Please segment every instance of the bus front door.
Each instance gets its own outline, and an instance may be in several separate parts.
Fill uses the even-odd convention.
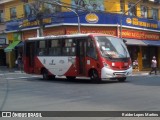
[[[77,49],[78,53],[78,56],[79,60],[78,61],[79,71],[79,75],[84,76],[86,75],[86,64],[85,59],[86,53],[85,55],[86,51],[86,44],[85,40],[78,40],[78,51]]]

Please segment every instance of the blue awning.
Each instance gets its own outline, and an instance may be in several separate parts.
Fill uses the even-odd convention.
[[[147,46],[147,44],[142,41],[144,40],[131,39],[125,39],[127,38],[123,39],[126,40],[126,44],[129,45],[131,45],[138,46],[136,45],[141,46]]]
[[[160,46],[160,40],[143,40],[143,42],[149,46]]]
[[[24,46],[24,42],[22,41],[17,45],[15,46],[18,47],[23,47]]]

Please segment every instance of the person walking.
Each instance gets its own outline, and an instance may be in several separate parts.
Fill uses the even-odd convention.
[[[19,54],[17,59],[18,63],[18,67],[22,73],[23,65],[22,56],[23,55]]]
[[[151,68],[152,68],[149,74],[151,75],[154,70],[155,74],[156,76],[157,74],[157,64],[156,57],[154,55],[151,62]]]

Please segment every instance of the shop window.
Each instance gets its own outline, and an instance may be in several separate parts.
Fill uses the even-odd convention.
[[[43,10],[45,11],[42,11],[46,14],[52,14],[58,12],[62,11],[61,10],[61,6],[57,6],[56,4],[44,3]],[[56,1],[59,2],[59,0]]]
[[[4,15],[3,10],[0,10],[0,23],[4,22]]]
[[[142,47],[142,58],[143,68],[150,68],[151,66],[151,61],[153,56],[157,56],[157,47],[153,46],[151,47]]]
[[[143,18],[147,18],[148,16],[148,8],[145,6],[141,5],[141,17]]]
[[[17,18],[17,14],[16,9],[15,7],[11,8],[10,9],[10,19],[16,19]]]
[[[151,11],[151,18],[155,20],[158,20],[158,9],[154,9],[154,7]]]
[[[131,9],[128,11],[128,15],[132,16],[136,16],[136,6],[135,8],[134,3],[129,3],[128,5],[128,9]]]
[[[139,46],[128,46],[128,49],[132,62],[138,59],[138,54],[140,50],[139,51]]]

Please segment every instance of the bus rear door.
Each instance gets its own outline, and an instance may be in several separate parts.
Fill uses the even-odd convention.
[[[76,41],[78,41],[78,48],[77,46],[78,50],[77,49],[78,53],[78,62],[77,60],[78,63],[77,64],[79,69],[77,70],[80,72],[78,72],[80,76],[85,76],[86,74],[86,59],[85,61],[86,53],[86,41],[84,38],[83,40],[81,39]]]

